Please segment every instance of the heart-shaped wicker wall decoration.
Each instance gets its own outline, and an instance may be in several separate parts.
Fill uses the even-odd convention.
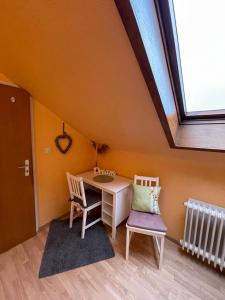
[[[72,145],[73,142],[71,136],[70,136],[65,132],[64,127],[64,122],[63,125],[63,132],[60,136],[59,134],[55,139],[55,142],[56,146],[58,149],[62,154],[66,154]]]

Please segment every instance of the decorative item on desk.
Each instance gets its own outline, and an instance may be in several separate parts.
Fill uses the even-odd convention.
[[[116,171],[115,170],[101,169],[98,167],[94,167],[94,175],[103,175],[114,176],[116,175]]]
[[[63,131],[61,135],[58,135],[55,139],[55,143],[57,148],[62,154],[66,154],[72,145],[73,142],[71,136],[66,133],[64,129],[64,123],[63,121],[62,127]]]
[[[96,154],[96,168],[98,165],[98,154],[102,154],[107,152],[108,151],[110,147],[109,146],[105,144],[101,144],[97,143],[94,141],[92,141],[92,144],[95,150]]]
[[[114,180],[114,175],[115,177],[116,173],[114,170],[100,169],[99,167],[95,167],[94,170],[94,174],[95,176],[93,178],[94,181],[103,183],[110,182]]]

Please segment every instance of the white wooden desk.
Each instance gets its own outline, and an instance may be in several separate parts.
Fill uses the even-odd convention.
[[[129,215],[131,204],[131,195],[132,197],[131,186],[132,180],[119,176],[115,176],[113,181],[108,183],[102,183],[93,181],[94,174],[93,170],[87,172],[76,175],[82,177],[84,182],[88,185],[96,188],[101,190],[102,194],[102,221],[111,227],[112,227],[112,238],[115,239],[116,235],[116,228],[122,221],[126,219]]]

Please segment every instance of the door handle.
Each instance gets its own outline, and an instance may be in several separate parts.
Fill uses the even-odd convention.
[[[18,169],[24,169],[24,174],[25,176],[29,176],[29,160],[25,160],[25,162],[24,166],[19,166]]]

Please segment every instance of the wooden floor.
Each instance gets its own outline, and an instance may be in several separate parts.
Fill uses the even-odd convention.
[[[178,246],[167,240],[165,247],[165,257],[162,271],[158,271],[153,253],[153,246],[150,237],[138,235],[134,235],[131,242],[130,260],[128,262],[124,260],[125,229],[124,225],[119,227],[117,240],[112,243],[116,254],[114,258],[50,277],[42,279],[38,279],[38,273],[48,229],[43,229],[38,235],[31,239],[5,253],[0,255],[0,299],[12,300],[25,299],[33,300],[40,299],[77,299],[104,299],[108,300],[113,299],[135,299],[146,300],[155,299],[159,300],[164,299],[202,299],[206,300],[210,299],[219,300],[225,299],[225,279],[224,275],[193,259],[179,250]]]

